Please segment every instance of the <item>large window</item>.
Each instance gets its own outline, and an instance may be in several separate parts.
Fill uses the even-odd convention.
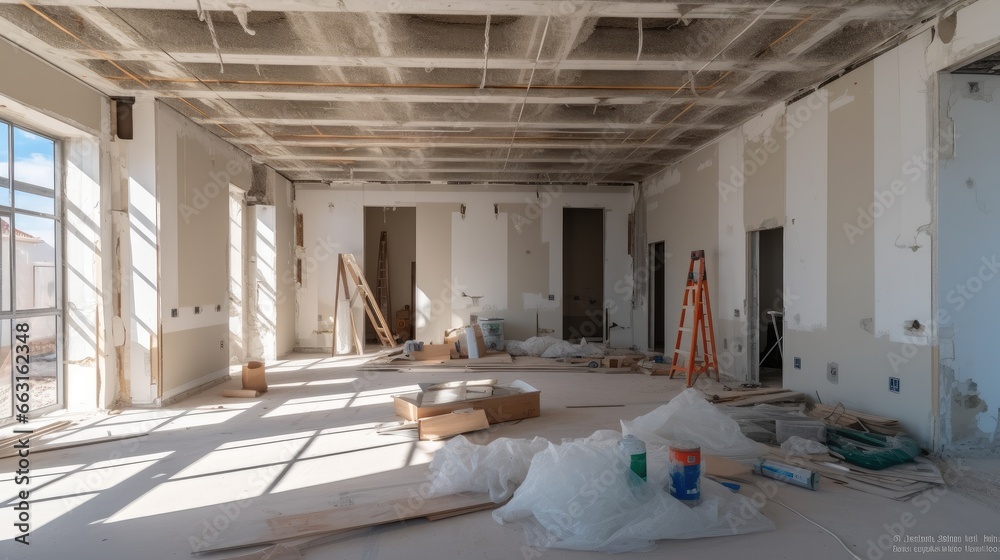
[[[61,353],[61,298],[59,286],[61,225],[59,217],[60,201],[59,144],[54,140],[8,122],[0,121],[0,292],[0,423],[10,420],[27,408],[33,414],[62,404]]]

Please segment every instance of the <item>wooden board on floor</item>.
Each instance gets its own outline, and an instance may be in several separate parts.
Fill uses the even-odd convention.
[[[751,466],[734,461],[725,457],[710,455],[703,455],[702,460],[705,474],[726,478],[748,474],[752,471]]]
[[[768,403],[791,402],[804,402],[805,398],[804,394],[798,392],[788,391],[784,391],[776,393],[753,396],[730,401],[723,404],[736,407],[751,406],[757,404]]]
[[[24,426],[20,426],[13,428],[16,430],[33,429],[32,433],[17,433],[7,438],[0,441],[0,450],[12,448],[22,439],[27,438],[34,440],[39,437],[59,431],[73,424],[71,421],[60,421],[43,426],[39,428],[29,428]]]
[[[772,388],[766,388],[747,390],[717,391],[708,391],[702,390],[702,392],[710,402],[717,403],[727,402],[753,396],[766,395],[788,391],[782,388],[774,387]]]
[[[418,419],[418,436],[420,440],[429,441],[434,441],[460,434],[489,428],[489,423],[485,411],[481,409],[468,411],[456,411],[446,414]]]
[[[335,533],[412,519],[442,516],[448,514],[467,513],[494,504],[486,493],[467,493],[431,498],[420,498],[419,485],[407,488],[395,488],[395,498],[383,499],[375,503],[353,504],[320,511],[291,515],[280,515],[267,520],[243,524],[236,522],[228,530],[223,532],[212,546],[198,552],[206,553],[260,545],[274,544],[297,538]],[[384,493],[373,488],[369,493]]]

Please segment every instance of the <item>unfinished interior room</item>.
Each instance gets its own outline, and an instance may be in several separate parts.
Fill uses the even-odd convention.
[[[1000,558],[1000,260],[1000,0],[463,0],[0,0],[0,559],[517,559],[660,558],[860,560],[956,557]]]

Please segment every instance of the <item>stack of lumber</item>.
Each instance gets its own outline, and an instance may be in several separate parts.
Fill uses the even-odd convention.
[[[737,390],[727,391],[708,391],[702,390],[708,400],[713,403],[739,407],[744,406],[750,406],[763,403],[803,402],[806,397],[801,393],[779,388],[764,388],[760,389],[741,391]]]
[[[914,461],[880,470],[871,470],[830,457],[822,458],[814,456],[807,458],[787,457],[778,450],[772,450],[771,454],[779,460],[813,470],[838,484],[860,491],[896,500],[904,501],[920,493],[945,483],[940,471],[934,463],[924,457],[917,457]]]
[[[842,404],[834,406],[816,403],[807,414],[813,417],[828,423],[859,430],[885,435],[895,435],[904,431],[899,422],[894,419],[854,411],[844,408]]]

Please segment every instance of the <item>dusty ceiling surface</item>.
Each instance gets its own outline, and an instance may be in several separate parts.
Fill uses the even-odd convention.
[[[0,0],[0,34],[112,95],[154,95],[295,181],[389,181],[630,183],[644,179],[765,108],[823,80],[899,39],[901,33],[949,8],[953,1],[913,0],[746,0],[685,2],[568,0],[239,0]]]

